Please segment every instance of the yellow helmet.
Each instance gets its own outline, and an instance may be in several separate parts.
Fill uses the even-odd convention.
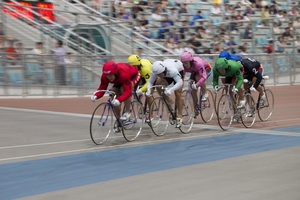
[[[128,63],[131,65],[135,66],[139,66],[141,64],[141,60],[139,56],[135,54],[134,54],[128,57]]]

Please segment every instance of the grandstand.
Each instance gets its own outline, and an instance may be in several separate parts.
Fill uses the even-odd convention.
[[[183,4],[178,4],[176,0],[152,1],[102,1],[101,5],[84,3],[80,0],[51,0],[53,8],[44,8],[34,9],[15,0],[11,0],[10,4],[1,1],[1,21],[3,29],[2,37],[5,42],[12,41],[16,44],[21,42],[25,47],[22,58],[13,62],[9,61],[5,55],[5,51],[1,53],[0,72],[1,95],[81,95],[90,94],[98,85],[101,66],[105,61],[112,59],[118,62],[125,62],[129,54],[136,53],[136,48],[142,48],[149,59],[153,61],[167,57],[179,58],[173,49],[169,49],[167,43],[169,37],[174,37],[169,33],[177,34],[184,48],[194,32],[201,45],[195,52],[203,52],[199,55],[209,60],[212,64],[221,50],[227,49],[238,54],[238,48],[231,48],[227,42],[232,36],[237,46],[243,46],[247,49],[243,52],[262,62],[267,72],[272,78],[268,84],[294,84],[300,82],[299,55],[300,48],[295,41],[296,37],[300,35],[299,2],[295,1],[262,1],[263,5],[244,5],[235,0],[225,1],[218,7],[222,8],[218,11],[210,1],[194,1],[190,0]],[[66,64],[67,70],[66,85],[61,86],[55,81],[53,51],[57,40],[63,41],[65,50],[72,53],[75,57],[76,62]],[[34,47],[35,43],[40,41],[44,43],[45,53],[42,59],[36,55],[32,55],[31,51]],[[273,7],[286,13],[283,17],[270,10],[268,18],[262,18],[262,13],[266,6]],[[278,44],[278,38],[283,35],[288,26],[292,31],[292,38],[285,37],[285,44]],[[274,51],[270,54],[265,52],[265,46],[269,45],[270,40],[274,41]],[[45,13],[49,13],[53,9],[54,18],[45,17]],[[238,18],[237,14],[249,12],[244,18]],[[280,24],[278,33],[273,27]],[[282,47],[280,51],[276,48],[276,44]],[[31,12],[34,18],[27,18]],[[246,30],[249,36],[245,38]]]

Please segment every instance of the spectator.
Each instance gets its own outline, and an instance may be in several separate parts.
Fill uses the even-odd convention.
[[[188,25],[188,21],[184,20],[183,22],[182,20],[182,23],[179,29],[180,37],[181,39],[185,39],[187,34],[188,34],[189,30]]]
[[[178,41],[174,50],[174,53],[177,55],[181,55],[185,50],[184,49],[181,41]]]
[[[297,50],[298,53],[300,53],[300,36],[297,36],[295,42],[295,46]]]
[[[6,43],[9,45],[5,48],[6,58],[9,60],[17,60],[18,56],[17,57],[17,52],[14,46],[14,42],[10,40]]]
[[[177,46],[175,42],[174,38],[168,38],[165,45],[166,48],[172,50],[173,52],[176,46]]]
[[[252,15],[251,17],[250,12],[249,14],[248,12],[244,14],[243,19],[245,21],[252,21]]]
[[[243,39],[252,39],[252,33],[253,35],[252,30],[252,25],[250,22],[245,29],[244,36],[243,34]]]
[[[142,47],[138,47],[137,50],[137,54],[141,59],[145,59],[146,58],[146,54],[144,52]]]
[[[17,59],[20,60],[24,60],[24,56],[25,52],[24,45],[22,42],[18,42],[20,43],[17,43],[16,52],[17,50]]]
[[[195,25],[195,21],[200,19],[204,19],[203,15],[202,17],[202,13],[199,9],[196,14],[195,14],[190,22],[190,25]]]
[[[279,26],[278,27],[278,23],[274,22],[273,25],[273,30],[274,34],[281,34],[282,32]]]
[[[63,47],[63,42],[61,41],[57,41],[56,46],[55,50],[54,48],[55,67],[55,73],[56,83],[60,85],[66,85],[66,76],[65,59],[66,53]]]
[[[245,6],[249,6],[253,4],[248,0],[241,0],[241,4]]]
[[[226,46],[231,52],[231,53],[235,54],[236,52],[235,48],[239,47],[238,46],[238,44],[234,41],[234,37],[232,36],[231,36],[228,43],[227,42]]]
[[[146,19],[145,14],[141,13],[143,14],[140,14],[140,17],[142,18],[139,19],[141,23],[141,25],[145,27],[146,28],[148,28],[149,24],[149,20]]]
[[[267,52],[269,54],[274,52],[273,40],[271,39],[270,38],[268,46],[266,46],[262,47],[266,54]]]
[[[270,6],[269,9],[269,14],[271,15],[275,15],[279,12],[278,11],[276,7],[276,4],[275,6],[274,4]]]
[[[65,61],[64,59],[65,63],[66,64],[74,64],[76,62],[75,59],[75,58],[72,52],[68,52],[65,57]]]
[[[135,1],[134,0],[133,5],[131,9],[131,15],[133,19],[136,19],[139,12],[143,12],[143,8],[139,5],[139,1]]]
[[[193,50],[193,46],[191,42],[187,42],[187,44],[185,48],[184,46],[184,51],[189,52],[194,55],[195,53],[194,48]]]
[[[286,50],[284,49],[287,45],[286,42],[284,40],[283,36],[279,36],[277,41],[275,43],[275,52],[280,53],[282,53]]]
[[[161,21],[165,19],[162,15],[161,11],[159,9],[155,9],[151,15],[152,20],[157,21]]]
[[[269,12],[269,8],[268,6],[264,6],[262,9],[261,13],[262,25],[267,26],[269,25],[270,16]]]
[[[158,35],[158,39],[165,39],[165,34],[169,32],[169,28],[168,24],[164,21],[161,21],[161,26],[159,28]]]
[[[180,39],[180,36],[176,29],[177,28],[171,28],[169,35],[169,38],[173,38],[176,44]]]
[[[180,4],[180,8],[178,12],[180,14],[184,13],[188,13],[187,6],[185,3],[181,3],[183,4]]]
[[[300,17],[296,17],[293,22],[293,26],[295,29],[299,29],[300,27]]]
[[[218,3],[214,3],[213,7],[210,9],[210,13],[213,15],[222,15],[222,11],[219,4]]]
[[[284,33],[282,35],[284,40],[286,41],[293,40],[293,34],[292,36],[291,31],[289,27],[286,27]]]
[[[43,42],[37,42],[36,41],[35,46],[32,50],[32,54],[37,54],[38,55],[45,54],[45,52],[43,46]]]
[[[174,23],[179,21],[179,17],[177,9],[174,7],[173,6],[170,10],[172,11],[168,12],[167,19],[168,21],[172,22],[172,25],[174,25]]]
[[[196,34],[194,32],[193,34],[192,32],[191,37],[187,42],[191,44],[191,46],[195,52],[196,54],[200,54],[201,52],[200,53],[200,48],[202,45],[202,44],[199,39],[196,38]]]
[[[247,55],[247,52],[246,54],[244,46],[238,46],[238,53],[237,54],[241,56]]]
[[[133,28],[134,30],[138,32],[142,32],[146,30],[147,30],[147,28],[143,26],[141,21],[139,20],[134,21],[136,22],[136,24]]]

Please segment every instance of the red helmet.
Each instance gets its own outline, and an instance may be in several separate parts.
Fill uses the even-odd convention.
[[[117,73],[118,69],[118,67],[116,63],[111,61],[107,61],[109,62],[106,62],[103,66],[102,70],[103,74],[108,75],[113,75]]]

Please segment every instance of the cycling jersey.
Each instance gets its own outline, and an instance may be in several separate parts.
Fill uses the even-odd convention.
[[[225,59],[230,60],[241,61],[242,59],[243,58],[235,54],[230,54],[230,53],[226,51],[222,51],[219,55],[219,58],[227,58]]]
[[[102,74],[101,78],[101,82],[98,88],[98,90],[106,90],[109,84],[110,83],[114,84],[116,85],[121,84],[123,88],[123,93],[119,96],[116,99],[120,102],[122,102],[126,100],[131,97],[132,93],[132,84],[136,85],[140,79],[140,73],[139,73],[137,68],[126,63],[117,63],[118,67],[118,70],[115,78],[114,81],[110,82],[109,80],[106,75]],[[104,92],[98,92],[95,94],[97,98],[101,98],[104,94]]]
[[[179,73],[182,73],[184,70],[183,65],[181,61],[176,59],[165,59],[162,64],[165,66],[164,77],[165,78],[171,78],[173,79],[175,83],[169,90],[171,92],[173,92],[179,89],[183,84],[183,79],[184,77]],[[154,84],[156,80],[157,76],[158,75],[152,74],[151,75],[148,84],[148,90],[150,94],[150,89]]]
[[[219,77],[220,76],[224,76],[225,78],[230,77],[236,77],[237,79],[236,87],[237,89],[241,88],[241,87],[243,83],[243,70],[241,62],[239,62],[232,60],[228,60],[228,68],[226,69],[226,73],[223,75],[216,69],[216,67],[213,68],[213,87],[217,86],[218,85]]]
[[[197,87],[202,86],[207,79],[208,77],[208,73],[206,73],[211,71],[211,67],[209,63],[205,60],[200,57],[194,57],[194,59],[191,63],[191,64],[190,68],[184,68],[185,71],[188,72],[192,73],[193,78],[196,74],[199,74],[201,78],[200,78],[198,82],[196,83]]]
[[[245,58],[247,59],[243,59],[241,62],[244,68],[244,78],[250,80],[248,81],[252,81],[253,77],[256,77],[257,79],[253,86],[255,88],[257,88],[259,85],[262,79],[262,73],[263,69],[261,63],[255,60],[256,59],[249,58]]]
[[[148,81],[149,81],[151,73],[152,68],[152,64],[149,60],[145,59],[141,59],[141,69],[139,71],[141,75],[142,81],[145,84],[139,89],[143,92],[146,92],[147,90]]]

